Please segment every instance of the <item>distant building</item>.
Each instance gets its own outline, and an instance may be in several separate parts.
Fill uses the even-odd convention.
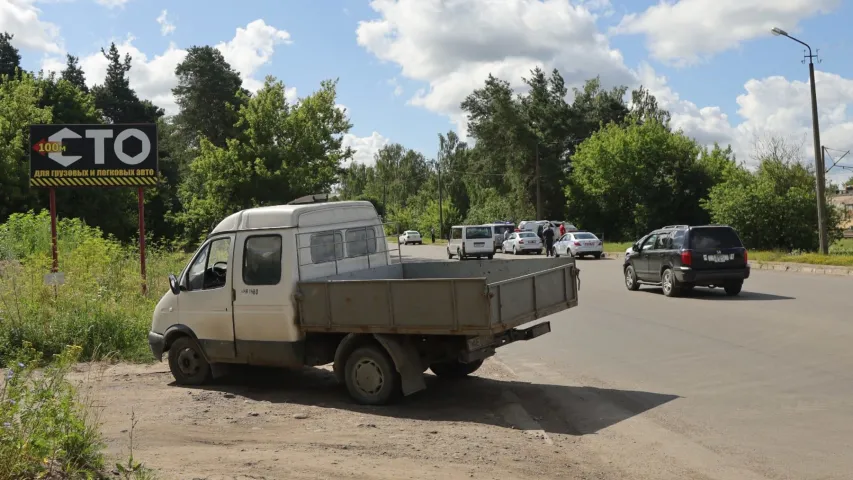
[[[838,207],[842,209],[844,216],[841,225],[844,230],[844,237],[853,237],[853,186],[847,186],[845,187],[839,188],[831,198],[831,202]]]

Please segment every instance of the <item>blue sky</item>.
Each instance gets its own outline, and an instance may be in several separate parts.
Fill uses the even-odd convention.
[[[491,71],[517,77],[534,65],[557,66],[572,83],[600,74],[605,84],[646,84],[674,114],[674,124],[703,142],[720,141],[732,143],[745,158],[749,151],[747,135],[768,131],[800,139],[810,128],[807,84],[807,66],[800,63],[803,48],[790,40],[769,35],[767,25],[778,25],[820,49],[823,61],[817,69],[835,75],[818,81],[824,142],[840,149],[853,148],[853,120],[844,107],[853,102],[852,37],[846,19],[853,18],[853,2],[837,0],[680,0],[669,10],[655,12],[659,2],[647,0],[464,0],[324,0],[234,1],[97,0],[0,0],[0,28],[14,32],[27,69],[56,66],[64,51],[80,56],[89,76],[98,77],[94,53],[113,40],[138,57],[132,83],[142,96],[165,99],[172,85],[168,76],[184,49],[196,45],[234,41],[232,56],[235,68],[243,58],[243,74],[256,82],[271,73],[304,96],[323,79],[339,77],[339,102],[347,107],[354,125],[348,140],[366,160],[381,143],[392,140],[434,156],[438,133],[457,128],[464,134],[464,122],[457,103]],[[255,42],[235,39],[238,27],[255,33]],[[164,35],[157,18],[164,12],[174,30]],[[744,114],[739,113],[738,95],[746,95]],[[754,91],[746,91],[745,83],[755,80]],[[262,28],[247,27],[260,19]],[[154,57],[165,54],[167,58],[158,63]]]

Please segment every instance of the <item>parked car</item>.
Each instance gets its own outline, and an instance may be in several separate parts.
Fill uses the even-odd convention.
[[[541,254],[544,248],[541,240],[534,232],[526,231],[512,233],[508,239],[503,243],[502,248],[503,253],[511,253],[515,255],[532,252],[536,254]]]
[[[496,252],[502,250],[502,245],[504,241],[504,233],[508,231],[511,233],[516,230],[515,224],[508,222],[496,222],[485,225],[492,229],[492,231],[494,242],[494,251]]]
[[[387,242],[375,208],[370,202],[346,201],[329,203],[269,206],[238,211],[219,222],[179,275],[169,275],[169,288],[154,309],[148,340],[154,358],[160,362],[167,351],[169,367],[178,385],[200,385],[212,380],[212,365],[237,364],[292,368],[332,364],[334,374],[358,403],[380,405],[427,388],[423,373],[429,368],[438,376],[461,378],[475,372],[496,349],[517,341],[527,341],[552,331],[548,321],[524,328],[524,324],[578,305],[578,271],[572,260],[557,259],[534,262],[502,261],[500,266],[442,262],[388,263]],[[507,298],[511,306],[502,308],[491,299]]]
[[[743,284],[750,274],[748,254],[735,230],[729,226],[714,225],[698,226],[677,225],[655,230],[632,246],[632,254],[626,257],[623,267],[625,286],[632,291],[637,291],[641,285],[661,285],[664,295],[671,297],[690,291],[696,286],[723,287],[728,296],[739,295]]]
[[[489,226],[480,225],[478,226],[453,226],[451,229],[451,235],[447,247],[447,253],[449,260],[456,256],[461,260],[471,257],[479,258],[486,257],[492,259],[494,255],[493,238],[492,230]]]
[[[419,232],[412,230],[407,230],[399,237],[398,241],[400,245],[418,244],[422,245],[423,241]]]
[[[577,257],[591,256],[595,258],[601,258],[603,254],[603,242],[593,234],[588,232],[573,232],[564,234],[555,244],[556,257],[561,255]]]

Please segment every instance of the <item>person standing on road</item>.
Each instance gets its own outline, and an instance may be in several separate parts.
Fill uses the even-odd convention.
[[[431,240],[434,245],[435,243],[435,232],[434,228],[431,227],[430,230]]]
[[[555,234],[554,230],[550,224],[547,224],[543,230],[542,237],[543,235],[546,251],[546,256],[551,256],[553,252],[554,238]]]

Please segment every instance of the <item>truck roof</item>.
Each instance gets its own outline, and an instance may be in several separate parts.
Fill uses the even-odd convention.
[[[226,217],[211,231],[211,235],[222,232],[269,228],[286,228],[318,226],[372,220],[379,220],[374,206],[368,201],[340,201],[324,203],[293,205],[279,205],[253,208],[240,211]]]

